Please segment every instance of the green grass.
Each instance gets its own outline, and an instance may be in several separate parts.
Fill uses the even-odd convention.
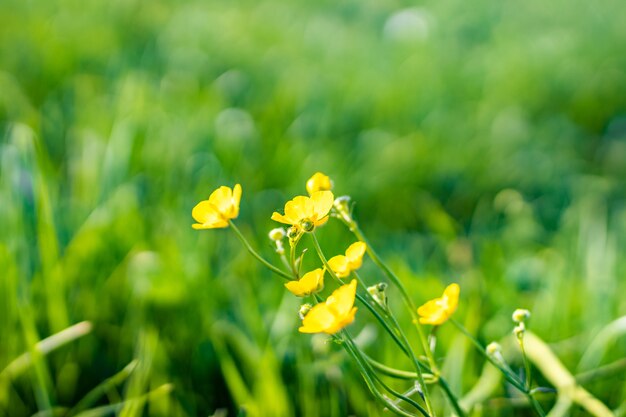
[[[158,416],[235,415],[244,406],[251,416],[306,416],[383,415],[343,350],[320,337],[298,334],[297,299],[285,292],[280,281],[256,264],[228,230],[192,231],[191,208],[219,185],[243,184],[240,228],[266,257],[275,260],[266,234],[275,224],[268,217],[294,195],[304,193],[305,180],[318,169],[334,177],[337,194],[350,194],[356,202],[356,215],[374,245],[405,283],[417,305],[439,294],[448,282],[459,282],[463,291],[456,318],[484,343],[510,335],[512,310],[521,306],[533,311],[530,328],[549,344],[571,373],[584,373],[625,357],[624,325],[610,324],[626,314],[626,126],[626,27],[622,22],[626,6],[617,0],[593,4],[581,1],[467,2],[452,0],[422,2],[418,7],[392,0],[304,1],[34,1],[4,0],[0,12],[0,371],[26,353],[30,360],[17,374],[0,376],[0,415],[15,417],[56,410],[62,415],[94,389],[100,394],[88,405],[97,415]],[[437,355],[455,393],[468,393],[481,373],[483,360],[451,325],[440,328]],[[393,366],[409,369],[409,364],[362,309],[351,329],[369,354]],[[621,372],[585,380],[584,386],[618,414],[626,414],[626,387]],[[39,353],[34,344],[81,321],[90,321],[91,331],[48,353]],[[502,383],[483,408],[485,415],[533,414],[518,404]],[[318,233],[327,254],[341,253],[353,239],[337,224],[331,223]],[[362,275],[372,284],[383,278],[366,259]],[[410,322],[394,292],[391,300],[403,324]],[[118,381],[108,380],[136,359],[136,368]],[[552,406],[555,396],[543,395],[542,404]]]

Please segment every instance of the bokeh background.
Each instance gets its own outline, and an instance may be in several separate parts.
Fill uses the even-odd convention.
[[[418,4],[399,0],[279,1],[2,0],[0,8],[0,370],[45,338],[86,319],[94,326],[89,333],[45,355],[32,355],[32,365],[0,382],[0,416],[64,415],[95,387],[104,387],[87,407],[101,407],[96,415],[151,416],[237,416],[308,416],[381,415],[343,350],[322,337],[298,334],[298,300],[283,289],[281,282],[255,263],[229,230],[192,231],[191,208],[219,185],[243,184],[240,228],[268,259],[276,260],[267,237],[271,213],[304,189],[305,180],[318,170],[334,178],[336,194],[348,194],[356,201],[355,213],[368,237],[405,283],[418,304],[438,295],[448,282],[459,282],[463,290],[456,318],[485,343],[511,334],[510,312],[521,306],[532,310],[531,329],[545,340],[574,375],[625,357],[626,273],[626,4],[621,0],[423,1]],[[455,393],[465,394],[480,376],[483,360],[452,326],[440,328],[437,355]],[[351,328],[369,354],[398,367],[409,366],[364,313]],[[586,381],[585,387],[620,415],[626,414],[624,371]],[[532,415],[504,383],[484,406],[486,415]],[[319,231],[322,244],[330,255],[342,252],[353,240],[339,224],[331,223]],[[363,275],[371,284],[383,279],[366,259]],[[102,384],[129,364],[137,366],[128,378]],[[403,324],[411,323],[392,293]],[[548,408],[555,398],[547,395],[542,403]]]

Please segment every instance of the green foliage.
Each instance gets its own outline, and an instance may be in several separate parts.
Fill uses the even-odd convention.
[[[192,231],[191,208],[219,185],[243,184],[240,229],[267,258],[276,260],[266,235],[276,224],[268,217],[295,194],[304,194],[304,181],[317,170],[332,176],[338,195],[351,194],[361,226],[419,304],[438,295],[449,281],[460,282],[462,290],[457,319],[486,343],[511,333],[510,312],[521,306],[533,311],[529,327],[549,344],[570,372],[588,372],[625,357],[623,318],[626,309],[626,186],[626,30],[623,0],[497,2],[427,1],[416,7],[392,0],[303,1],[153,1],[3,0],[0,11],[0,371],[26,353],[32,365],[18,375],[0,374],[0,416],[66,415],[90,392],[91,415],[156,416],[236,415],[244,407],[249,415],[310,416],[377,415],[381,413],[346,355],[322,337],[298,334],[298,301],[246,253],[230,230]],[[483,360],[450,325],[438,331],[437,355],[455,393],[468,393],[482,372]],[[351,328],[369,355],[397,368],[410,369],[410,364],[364,313]],[[584,387],[610,407],[626,414],[624,380],[610,374],[585,380]],[[93,324],[92,332],[42,355],[35,343],[86,319]],[[354,239],[332,221],[318,233],[327,254],[341,254]],[[510,415],[514,402],[484,403],[485,413]],[[381,280],[367,259],[361,275],[371,284]],[[134,360],[139,362],[123,381],[109,382]],[[392,306],[403,324],[411,321],[397,300]],[[555,396],[545,395],[542,404],[552,406]],[[502,384],[498,396],[510,395]]]

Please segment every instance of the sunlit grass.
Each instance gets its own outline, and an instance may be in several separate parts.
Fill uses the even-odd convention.
[[[279,262],[266,233],[277,225],[269,219],[318,170],[331,175],[343,192],[352,195],[360,224],[418,305],[441,295],[447,283],[458,282],[464,292],[455,317],[483,344],[500,339],[516,371],[524,365],[505,342],[512,331],[511,312],[519,306],[531,310],[530,329],[545,342],[580,384],[619,415],[626,415],[626,387],[623,380],[625,289],[626,72],[624,3],[612,0],[595,5],[574,1],[508,3],[440,1],[407,8],[389,1],[306,2],[302,1],[123,2],[33,1],[6,0],[0,8],[0,416],[28,416],[52,411],[64,415],[95,409],[95,415],[156,416],[235,415],[241,407],[259,415],[308,416],[383,415],[345,354],[324,337],[298,334],[298,302],[224,230],[194,232],[190,210],[220,185],[241,183],[247,196],[241,203],[240,228],[263,257]],[[440,328],[435,358],[454,392],[466,396],[483,370],[484,360],[452,326]],[[372,358],[403,370],[412,366],[373,322],[354,323],[355,340]],[[485,415],[531,414],[525,402],[510,395],[510,386],[484,372],[488,394],[472,391]],[[318,237],[327,253],[341,254],[354,240],[330,222]],[[50,351],[39,348],[87,320],[91,331]],[[376,269],[366,261],[359,274],[375,281]],[[400,324],[411,324],[408,312],[393,306]],[[539,369],[534,369],[538,384],[556,384]],[[540,401],[550,407],[556,398],[547,392]],[[314,270],[312,248],[303,261]],[[416,334],[409,334],[410,343],[420,345]]]

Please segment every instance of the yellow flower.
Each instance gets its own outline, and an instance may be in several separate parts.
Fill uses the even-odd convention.
[[[192,217],[199,223],[191,225],[195,229],[201,229],[224,228],[228,226],[228,221],[237,217],[239,213],[239,207],[242,191],[240,184],[236,184],[232,190],[229,187],[223,186],[212,192],[208,200],[202,201],[195,206],[192,211]]]
[[[354,243],[346,250],[345,255],[338,255],[331,258],[328,262],[329,266],[339,279],[347,277],[354,271],[360,268],[362,264],[362,259],[366,249],[366,243],[358,241]]]
[[[295,295],[299,297],[303,297],[319,291],[323,288],[324,272],[325,272],[321,267],[307,273],[298,280],[291,281],[285,284],[286,288]]]
[[[357,284],[356,280],[352,280],[349,284],[343,285],[333,292],[327,299],[325,303],[320,303],[311,308],[304,318],[299,331],[303,333],[321,333],[334,334],[349,324],[353,322],[357,308],[353,307],[355,298]]]
[[[313,193],[310,197],[302,196],[298,196],[286,203],[284,209],[284,215],[274,212],[271,217],[272,220],[302,228],[306,232],[310,232],[317,226],[324,224],[328,219],[328,215],[333,205],[334,197],[332,191],[318,191]]]
[[[333,186],[333,182],[329,177],[324,174],[320,172],[316,172],[307,182],[306,185],[307,192],[311,195],[317,191],[325,191],[332,190]]]
[[[437,298],[429,301],[420,307],[419,307],[417,311],[420,316],[420,323],[425,324],[439,325],[444,323],[455,311],[457,307],[460,290],[459,284],[453,283],[446,288],[441,298]]]

